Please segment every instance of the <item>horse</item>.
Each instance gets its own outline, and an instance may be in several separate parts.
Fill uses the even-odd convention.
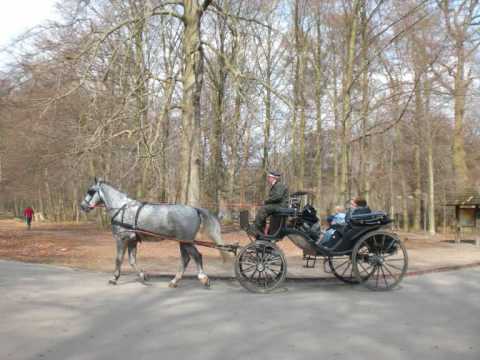
[[[177,204],[167,204],[145,203],[132,199],[109,183],[100,179],[95,179],[94,185],[90,186],[80,206],[81,210],[88,212],[98,207],[104,207],[111,220],[113,237],[116,241],[116,247],[115,270],[109,283],[113,285],[117,284],[126,250],[128,249],[129,263],[142,282],[146,281],[146,276],[143,270],[138,268],[136,262],[137,246],[140,241],[153,237],[160,238],[175,239],[179,241],[181,258],[179,267],[175,276],[169,283],[169,287],[177,287],[192,257],[195,261],[199,280],[206,288],[210,288],[210,281],[203,268],[202,256],[194,244],[195,238],[201,226],[209,237],[216,245],[224,245],[220,230],[220,224],[217,218],[206,209]],[[226,254],[220,251],[223,261],[226,261]]]

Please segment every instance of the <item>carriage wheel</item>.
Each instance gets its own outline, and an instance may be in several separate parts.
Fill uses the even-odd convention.
[[[408,267],[408,259],[407,252],[405,247],[396,234],[380,230],[366,234],[358,241],[353,250],[352,259],[353,271],[358,281],[362,283],[368,288],[372,290],[383,291],[392,289],[399,284],[406,272]]]
[[[287,264],[283,253],[275,244],[264,241],[257,241],[242,248],[236,258],[235,265],[235,271],[236,277],[242,286],[251,292],[262,293],[267,293],[275,289],[285,280],[287,271]]]
[[[353,269],[351,255],[346,255],[342,256],[332,256],[328,257],[328,264],[331,270],[335,277],[342,281],[346,283],[353,284],[358,284],[358,281],[353,272]]]
[[[359,281],[354,272],[353,267],[352,258],[352,254],[348,254],[346,255],[336,256],[332,256],[328,257],[328,264],[331,270],[335,277],[344,282],[350,284],[358,284],[366,280],[367,276],[363,275],[361,281]]]

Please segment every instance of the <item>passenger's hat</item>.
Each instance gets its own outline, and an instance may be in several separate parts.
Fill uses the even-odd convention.
[[[267,175],[269,176],[278,178],[281,177],[281,173],[274,171],[268,171]]]

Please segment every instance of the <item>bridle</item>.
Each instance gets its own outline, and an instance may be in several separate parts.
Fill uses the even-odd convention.
[[[87,203],[89,209],[101,208],[105,208],[106,207],[104,203],[102,191],[101,186],[101,182],[99,182],[97,186],[99,188],[96,190],[91,190],[87,191],[87,193],[90,197],[89,201]],[[94,205],[91,205],[90,202],[96,193],[98,193],[99,198],[100,196],[101,203],[98,203]]]
[[[106,206],[104,200],[104,195],[101,186],[103,183],[103,181],[99,181],[97,186],[99,190],[95,190],[95,193],[98,193],[101,200],[101,203],[95,205],[91,205],[89,204],[90,209],[101,208],[106,208]],[[123,211],[130,205],[127,203],[122,206],[118,208],[112,207],[108,208],[108,210],[112,210],[112,211],[116,210],[116,213],[114,214],[114,218],[122,209]],[[90,195],[88,191],[87,193],[92,197],[94,195]]]

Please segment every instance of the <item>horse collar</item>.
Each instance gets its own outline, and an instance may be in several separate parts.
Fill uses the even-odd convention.
[[[147,203],[143,202],[138,206],[138,208],[135,215],[135,220],[133,225],[125,223],[124,220],[125,211],[128,204],[128,203],[125,204],[117,210],[111,219],[111,224],[114,225],[118,225],[129,229],[136,230],[137,230],[138,221],[139,215],[142,209]],[[121,211],[122,212],[121,219],[121,221],[116,220],[116,218],[120,212]]]

